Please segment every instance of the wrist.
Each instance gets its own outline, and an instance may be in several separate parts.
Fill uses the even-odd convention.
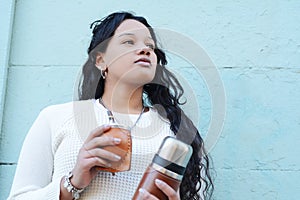
[[[80,197],[80,192],[81,194],[84,190],[84,188],[78,188],[73,185],[71,181],[71,179],[73,176],[72,172],[70,172],[65,176],[63,178],[63,186],[68,192],[72,194],[72,199],[78,200]]]

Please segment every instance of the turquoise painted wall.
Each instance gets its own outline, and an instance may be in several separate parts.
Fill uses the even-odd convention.
[[[125,3],[96,1],[21,0],[1,2],[1,27],[0,88],[1,105],[0,166],[0,200],[4,200],[8,195],[22,142],[28,130],[41,109],[48,105],[69,101],[73,99],[74,83],[80,69],[86,58],[86,51],[90,36],[89,23],[116,10],[129,10],[146,17],[154,27],[170,29],[185,35],[199,44],[210,57],[219,71],[226,94],[226,116],[222,133],[211,152],[216,174],[214,199],[220,200],[261,199],[268,200],[281,199],[298,200],[300,196],[300,160],[297,155],[300,150],[300,24],[300,2],[296,0],[284,1],[207,1],[190,1],[186,3],[170,1],[129,1]],[[204,137],[209,127],[212,108],[209,91],[191,65],[170,53],[171,67],[184,78],[192,88],[194,96],[198,98],[200,118],[197,123]],[[191,109],[188,104],[187,109]]]

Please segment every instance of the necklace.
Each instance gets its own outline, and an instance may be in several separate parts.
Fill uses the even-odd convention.
[[[107,114],[109,119],[109,122],[115,123],[115,118],[111,110],[108,109],[105,105],[101,97],[99,99],[99,103],[107,110]],[[144,104],[142,110],[134,124],[130,127],[129,128],[130,131],[136,126],[141,117],[145,110],[145,107]]]

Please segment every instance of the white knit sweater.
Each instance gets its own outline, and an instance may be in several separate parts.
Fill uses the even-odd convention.
[[[108,123],[108,119],[106,109],[95,100],[86,100],[51,106],[43,109],[29,131],[24,142],[20,155],[10,195],[8,200],[58,200],[60,191],[60,181],[62,177],[72,170],[75,164],[78,152],[89,132],[98,126]],[[170,128],[168,120],[161,118],[155,109],[151,108],[148,112],[144,113],[137,124],[132,130],[132,159],[130,171],[117,173],[114,177],[111,173],[103,172],[99,172],[82,194],[80,199],[85,200],[116,199],[120,200],[122,199],[126,200],[131,199],[146,168],[151,161],[155,153],[158,149],[163,139],[167,136],[174,135]],[[130,126],[136,121],[139,115],[130,115],[113,113],[118,122]]]

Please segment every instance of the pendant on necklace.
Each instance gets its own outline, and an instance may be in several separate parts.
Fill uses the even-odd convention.
[[[109,123],[116,124],[117,124],[116,121],[116,119],[111,110],[108,109],[105,105],[102,99],[103,98],[99,98],[99,103],[107,110],[107,114],[109,119]],[[141,118],[143,113],[144,113],[145,109],[145,106],[143,106],[142,110],[139,115],[137,119],[133,125],[131,126],[127,126],[129,127],[129,131],[131,131],[137,124]]]

